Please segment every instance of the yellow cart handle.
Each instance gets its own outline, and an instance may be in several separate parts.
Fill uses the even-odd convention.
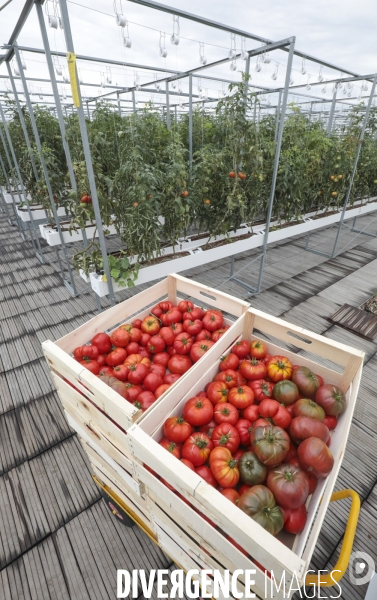
[[[345,489],[332,494],[330,502],[351,498],[352,502],[340,554],[339,558],[332,572],[327,575],[321,574],[320,581],[318,575],[312,574],[308,574],[305,579],[305,586],[314,585],[325,587],[331,587],[341,580],[347,570],[352,550],[355,535],[360,511],[360,496],[353,490],[349,489]]]

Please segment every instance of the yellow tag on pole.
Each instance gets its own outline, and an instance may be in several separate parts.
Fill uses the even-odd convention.
[[[80,107],[80,99],[76,74],[76,55],[70,51],[67,55],[68,68],[70,79],[71,88],[74,106],[77,108]]]

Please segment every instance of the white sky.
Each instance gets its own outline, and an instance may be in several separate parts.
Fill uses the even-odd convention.
[[[239,0],[228,2],[221,0],[170,0],[170,5],[256,34],[276,41],[291,36],[296,36],[296,47],[302,51],[362,74],[373,73],[377,68],[377,58],[375,46],[375,24],[377,20],[377,3],[372,0],[360,0],[356,2],[349,0],[277,0],[250,2]],[[227,57],[230,46],[230,34],[181,19],[180,25],[181,43],[176,47],[169,42],[173,26],[171,15],[157,11],[123,0],[123,13],[129,21],[129,34],[132,41],[132,49],[125,49],[121,40],[121,29],[116,25],[112,0],[79,0],[68,3],[76,53],[178,70],[199,66],[199,42],[204,42],[204,52],[209,62]],[[255,72],[255,58],[251,63],[252,83],[270,87],[283,85],[287,54],[280,51],[271,54],[271,64],[263,64],[261,73]],[[87,87],[82,90],[84,96],[97,96],[105,71],[105,64],[82,62],[78,64],[83,82],[95,83],[97,87]],[[0,14],[0,43],[7,42],[24,4],[24,0],[14,0]],[[19,45],[42,48],[42,43],[34,8],[19,38]],[[301,75],[302,59],[297,57],[294,61],[293,79],[295,84],[306,85],[310,74],[312,82],[317,81],[319,66],[306,60],[306,75]],[[43,55],[24,53],[28,77],[48,77]],[[135,69],[127,67],[111,67],[112,83],[132,87],[135,77]],[[236,71],[229,70],[229,64],[202,73],[231,80],[238,80],[245,63],[239,60]],[[48,28],[51,49],[65,51],[63,31]],[[202,80],[203,93],[216,98],[223,84]],[[159,51],[160,31],[166,32],[167,59],[161,58]],[[51,92],[49,84],[30,83],[32,92]],[[323,68],[324,80],[339,76],[340,72]],[[139,69],[140,83],[153,80],[153,75]],[[331,98],[332,90],[330,84],[323,94],[319,88],[314,92],[320,97]],[[246,42],[248,49],[258,47],[260,43],[250,40]],[[149,101],[151,94],[138,94],[139,100]],[[360,84],[352,89],[352,97],[360,94]],[[69,96],[69,84],[58,86]],[[6,81],[0,78],[0,90],[6,89]],[[182,85],[182,92],[188,92],[187,79]],[[7,75],[6,67],[1,65],[0,75]],[[276,69],[278,75],[276,81],[270,79]],[[47,4],[50,13],[54,8],[50,0]],[[240,51],[241,41],[237,36],[236,45]],[[302,92],[311,95],[315,90],[308,91],[303,87]],[[154,95],[154,99],[163,101],[163,96]],[[345,96],[338,92],[338,96],[344,100]],[[197,81],[193,90],[197,93]],[[66,63],[62,57],[61,66]],[[0,6],[6,1],[0,0]]]

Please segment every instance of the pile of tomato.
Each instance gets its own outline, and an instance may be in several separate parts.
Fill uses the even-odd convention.
[[[74,357],[84,366],[127,400],[144,412],[174,383],[216,343],[230,326],[224,325],[224,319],[220,310],[213,309],[207,310],[197,307],[190,301],[183,300],[176,305],[169,301],[162,301],[152,308],[150,315],[143,319],[136,319],[131,323],[123,324],[109,335],[103,332],[96,334],[89,344],[76,348],[73,353]]]
[[[333,468],[334,460],[330,449],[331,431],[336,428],[338,416],[345,410],[346,398],[341,389],[334,385],[325,385],[323,379],[304,366],[294,365],[285,356],[269,356],[265,342],[243,340],[236,343],[228,354],[221,359],[218,373],[204,389],[186,402],[182,415],[168,417],[164,424],[164,436],[160,444],[222,494],[272,534],[277,535],[283,528],[290,533],[299,534],[304,528],[307,520],[306,501],[316,488],[319,479],[327,477]]]

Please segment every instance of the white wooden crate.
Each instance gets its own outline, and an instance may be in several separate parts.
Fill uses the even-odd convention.
[[[206,303],[238,318],[250,307],[246,302],[198,283],[177,275],[169,275],[167,278],[146,290],[96,316],[74,331],[55,342],[47,341],[42,344],[43,350],[51,370],[58,392],[66,397],[70,395],[77,400],[77,393],[115,422],[125,431],[137,420],[146,415],[148,411],[144,413],[128,402],[74,359],[71,354],[76,347],[89,342],[96,333],[115,329],[120,324],[136,318],[144,319],[150,312],[150,308],[164,297],[177,304],[184,294],[197,300],[198,304]],[[226,318],[226,323],[232,326],[220,339],[191,369],[204,373],[212,362],[211,353],[216,346],[224,352],[237,336],[233,332],[234,322]],[[171,393],[174,386],[170,387],[165,394]],[[164,395],[155,402],[160,403]],[[186,378],[187,373],[180,378]],[[69,384],[73,385],[75,389],[71,388]]]
[[[194,506],[219,526],[269,571],[273,570],[279,580],[285,571],[287,587],[295,572],[302,584],[312,555],[323,521],[344,454],[360,382],[364,353],[287,323],[251,308],[234,326],[234,332],[249,340],[255,337],[271,336],[295,347],[296,351],[290,351],[268,342],[268,353],[286,355],[293,363],[307,366],[323,377],[325,382],[338,385],[346,392],[347,406],[332,437],[331,446],[335,462],[331,474],[324,480],[320,480],[316,490],[309,500],[307,525],[299,536],[284,534],[283,538],[288,547],[267,532],[196,474],[179,462],[158,443],[163,434],[163,422],[170,415],[182,414],[185,402],[205,387],[218,371],[221,352],[216,348],[210,357],[215,359],[209,370],[198,379],[197,374],[191,373],[183,380],[178,382],[171,394],[151,409],[143,421],[127,430],[129,451],[134,455],[136,475],[153,495],[152,502],[161,491],[156,479],[140,466],[141,462],[151,468],[160,476],[167,481]],[[323,359],[327,359],[339,366],[341,372],[334,371],[296,353],[303,349]],[[171,505],[182,518],[185,514],[188,506],[177,496],[172,493]],[[224,559],[236,556],[239,552],[224,538],[226,551]],[[250,560],[248,568],[255,568]],[[263,334],[253,334],[254,329]],[[207,533],[206,541],[212,539]]]

